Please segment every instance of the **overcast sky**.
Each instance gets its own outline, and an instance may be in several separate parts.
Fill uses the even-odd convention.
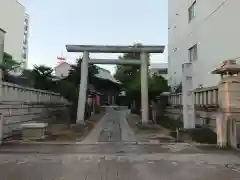
[[[53,67],[57,65],[57,61],[56,58],[62,54],[66,57],[68,62],[73,63],[80,54],[75,54],[67,53],[65,49],[65,44],[77,44],[118,45],[131,45],[134,43],[141,43],[147,45],[167,45],[167,31],[168,27],[167,22],[167,6],[168,0],[108,0],[19,0],[26,8],[27,12],[30,16],[29,60],[28,65],[30,67],[35,64],[44,64]],[[156,62],[160,62],[167,61],[167,52],[165,55],[153,56],[152,59]],[[91,57],[98,57],[103,58],[108,57],[113,58],[119,55],[109,55],[95,54]],[[113,66],[104,66],[113,72]]]

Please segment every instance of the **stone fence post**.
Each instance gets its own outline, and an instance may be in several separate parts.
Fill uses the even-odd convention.
[[[219,109],[219,115],[217,118],[217,134],[218,146],[221,147],[225,147],[229,145],[233,147],[238,147],[239,141],[238,137],[240,132],[237,132],[237,125],[239,121],[240,123],[240,73],[240,65],[236,63],[236,60],[226,60],[228,61],[224,61],[222,65],[214,70],[212,73],[221,75],[221,79],[218,86]]]
[[[195,116],[194,101],[193,82],[193,70],[192,63],[184,63],[182,66],[183,77],[182,82],[182,94],[183,112],[183,118],[184,128],[186,129],[190,129],[195,128]]]

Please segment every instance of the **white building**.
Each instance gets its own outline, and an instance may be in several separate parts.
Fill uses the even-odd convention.
[[[71,69],[71,65],[69,63],[65,62],[61,62],[59,65],[54,68],[55,76],[59,78],[67,77],[69,73],[69,72]]]
[[[167,80],[168,78],[168,64],[166,63],[151,63],[149,68],[150,70],[150,74],[153,75],[155,73],[160,74],[162,76]]]
[[[4,51],[13,57],[13,60],[15,60],[19,62],[23,62],[22,66],[24,69],[27,65],[28,49],[28,43],[29,21],[29,17],[25,12],[25,7],[17,1],[15,0],[0,0],[0,28],[6,31],[4,49]]]
[[[232,59],[236,59],[240,57],[239,43],[240,41],[240,23],[238,23],[238,18],[240,15],[239,6],[240,8],[240,0],[169,0],[169,42],[168,46],[169,62],[169,83],[172,87],[178,85],[182,80],[182,64],[186,62],[191,62],[193,70],[192,79],[192,88],[215,86],[219,81],[219,76],[210,74],[212,70],[225,60]]]

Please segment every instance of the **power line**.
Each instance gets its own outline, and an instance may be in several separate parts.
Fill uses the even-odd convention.
[[[198,26],[195,27],[193,31],[187,35],[190,36],[195,30],[195,29],[199,28],[200,25],[201,26],[203,24],[210,18],[219,10],[230,0],[226,0],[224,1],[211,13],[200,23],[199,22]]]

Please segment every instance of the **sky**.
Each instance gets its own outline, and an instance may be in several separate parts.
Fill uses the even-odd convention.
[[[144,45],[167,45],[168,33],[167,35],[168,25],[168,14],[167,9],[168,0],[122,0],[120,1],[114,0],[32,0],[18,0],[26,7],[26,11],[30,17],[29,47],[28,66],[30,68],[35,64],[43,64],[49,66],[54,67],[58,64],[57,60],[57,56],[64,56],[69,63],[74,63],[76,58],[82,55],[79,53],[67,53],[65,46],[66,44],[107,45],[131,45],[135,43],[141,43]],[[156,55],[152,56],[152,62],[167,62],[167,51],[162,55]],[[114,58],[119,56],[119,54],[91,54],[90,57],[95,58]],[[114,66],[110,65],[104,65],[103,67],[114,73]]]

